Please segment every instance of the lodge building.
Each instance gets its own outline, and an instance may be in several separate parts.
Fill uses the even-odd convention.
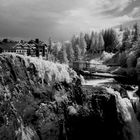
[[[4,42],[0,42],[0,52],[3,53],[1,52],[15,53],[23,55],[31,56],[35,57],[39,57],[41,56],[45,58],[48,54],[48,48],[47,44],[46,44],[42,42],[38,40],[40,39],[36,39],[35,42],[33,39],[33,41],[29,43],[25,42],[21,41],[23,42],[11,42],[13,43],[6,42],[2,43]]]

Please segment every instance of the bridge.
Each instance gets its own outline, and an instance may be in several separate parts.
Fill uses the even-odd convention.
[[[117,74],[112,74],[108,72],[98,72],[96,71],[96,67],[100,66],[104,66],[101,64],[94,64],[87,61],[76,61],[74,62],[73,62],[71,67],[79,74],[80,74],[86,78],[84,79],[88,78],[86,79],[102,78],[113,78],[117,81],[121,83],[127,84],[128,82],[128,84],[131,83],[135,83],[134,79],[130,78],[129,76],[125,76]],[[108,65],[111,66],[120,66],[118,65]]]
[[[75,61],[71,63],[70,62],[70,67],[71,67],[76,71],[80,70],[91,71],[96,71],[96,68],[99,67],[105,66],[108,67],[109,66],[110,67],[114,67],[112,66],[116,67],[117,66],[121,66],[117,64],[109,64],[105,65],[100,63],[92,63],[88,61]]]
[[[82,75],[85,79],[101,79],[99,78],[103,79],[112,78],[118,82],[122,84],[134,85],[138,85],[138,83],[136,79],[128,76],[125,76],[117,74],[105,73],[93,72],[81,70],[80,70],[78,71],[77,72],[77,73]]]
[[[79,69],[78,73],[84,76],[93,76],[97,77],[110,78],[128,78],[125,76],[119,75],[107,73],[105,73],[93,72],[80,70]]]

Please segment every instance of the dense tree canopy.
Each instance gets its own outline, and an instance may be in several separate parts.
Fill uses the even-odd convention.
[[[78,35],[74,35],[71,40],[72,41],[68,41],[63,44],[63,48],[61,43],[53,43],[51,39],[52,38],[49,38],[48,45],[48,52],[54,56],[56,61],[58,60],[62,63],[67,63],[68,61],[71,63],[74,61],[84,60],[88,55],[89,53],[90,55],[89,56],[96,54],[100,54],[104,51],[111,53],[113,52],[114,53],[118,51],[122,51],[121,52],[125,51],[125,50],[135,46],[140,46],[140,35],[138,23],[133,26],[133,28],[125,28],[121,26],[119,30],[113,29],[112,28],[103,30],[103,31],[97,33],[97,32],[92,31],[91,34],[87,33],[81,33]]]
[[[117,34],[114,29],[110,28],[112,29],[108,29],[102,32],[104,41],[105,49],[106,52],[116,52],[119,44],[119,42]]]

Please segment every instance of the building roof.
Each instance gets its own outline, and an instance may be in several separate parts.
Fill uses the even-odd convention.
[[[14,48],[17,43],[15,42],[3,43],[5,42],[0,42],[0,48],[3,50],[15,50],[15,48]]]
[[[29,43],[25,42],[0,42],[0,48],[3,50],[9,50],[24,49],[28,49],[28,48],[32,49],[36,49],[36,45],[37,47],[38,45],[39,49],[42,49],[43,46],[46,46],[47,48],[47,44],[43,43],[45,42],[39,41],[39,43],[37,43],[34,41],[33,41]]]

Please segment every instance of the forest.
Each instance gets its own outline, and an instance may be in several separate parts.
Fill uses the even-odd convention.
[[[90,33],[81,33],[78,35],[73,35],[70,41],[60,42],[55,42],[55,44],[51,38],[50,37],[48,42],[49,46],[49,56],[48,60],[55,61],[62,63],[66,63],[66,64],[70,63],[74,61],[81,61],[88,60],[92,59],[93,56],[99,54],[99,55],[103,53],[103,52],[112,53],[121,52],[119,53],[125,52],[125,51],[136,47],[140,45],[140,35],[139,26],[137,23],[133,25],[133,28],[127,28],[120,26],[120,28],[118,29],[114,29],[112,28],[103,30],[99,32],[95,32],[93,31]],[[124,58],[119,58],[122,59]]]

